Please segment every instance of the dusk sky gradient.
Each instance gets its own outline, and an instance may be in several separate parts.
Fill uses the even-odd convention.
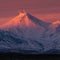
[[[60,0],[0,0],[0,18],[2,18],[3,16],[3,18],[7,17],[11,17],[17,15],[19,11],[21,11],[23,9],[33,14],[58,14],[56,13],[60,14]]]
[[[17,14],[18,11],[24,9],[30,12],[31,11],[33,13],[60,13],[60,0],[0,0],[0,17],[3,17],[12,15]]]

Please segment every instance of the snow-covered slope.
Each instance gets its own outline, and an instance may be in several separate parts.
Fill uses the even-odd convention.
[[[43,22],[43,21],[38,19],[30,14],[25,12],[21,12],[20,14],[15,17],[5,24],[4,24],[1,26],[0,27],[3,31],[4,30],[9,31],[18,35],[19,37],[21,36],[25,37],[23,38],[26,39],[39,40],[40,38],[40,37],[44,31],[45,30],[47,29],[50,24],[50,23]]]
[[[24,12],[20,12],[22,13],[18,13],[20,14],[18,15],[10,20],[10,21],[0,26],[0,48],[1,46],[0,50],[1,52],[5,51],[3,50],[6,49],[6,51],[11,52],[18,52],[22,51],[22,54],[24,52],[28,53],[26,52],[31,53],[41,53],[48,50],[52,49],[56,49],[54,48],[59,49],[60,47],[59,41],[60,43],[59,39],[60,41],[60,24],[57,20],[57,22],[49,23],[43,21],[33,16],[29,13]]]

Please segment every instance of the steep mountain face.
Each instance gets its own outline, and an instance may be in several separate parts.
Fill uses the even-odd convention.
[[[60,41],[59,42],[60,38],[59,35],[60,37],[60,25],[59,21],[51,23],[43,22],[45,21],[40,20],[37,18],[28,13],[24,12],[20,12],[22,13],[18,13],[20,14],[18,15],[10,20],[10,21],[0,26],[0,46],[1,48],[0,49],[1,53],[3,49],[7,49],[8,51],[12,52],[16,51],[14,52],[18,52],[22,51],[22,53],[28,51],[28,53],[41,53],[50,49],[55,49],[55,48],[59,49],[60,45],[59,43]]]
[[[16,33],[20,38],[21,34],[25,39],[31,39],[35,40],[38,39],[39,41],[40,37],[41,33],[42,35],[42,31],[43,33],[45,29],[47,29],[50,23],[43,22],[43,21],[38,19],[30,14],[25,12],[21,12],[18,16],[15,17],[5,24],[4,24],[1,26],[0,27],[2,30],[11,31],[9,32]],[[38,36],[37,37],[37,35],[38,35]]]
[[[37,18],[28,13],[24,12],[19,13],[16,17],[15,17],[10,20],[10,21],[5,24],[2,25],[3,27],[0,26],[0,28],[2,28],[6,27],[4,28],[9,27],[10,29],[10,25],[12,27],[13,26],[17,26],[18,25],[23,26],[24,25],[30,27],[28,26],[34,25],[38,25],[42,26],[46,28],[48,26],[49,26],[50,23],[45,22],[41,20],[40,20]]]

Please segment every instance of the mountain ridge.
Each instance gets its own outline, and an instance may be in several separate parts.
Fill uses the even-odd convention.
[[[59,21],[54,22],[50,23],[47,23],[35,17],[29,13],[24,12],[20,12],[22,13],[18,13],[20,14],[18,15],[5,24],[2,26],[0,26],[1,27],[0,32],[0,47],[4,48],[2,49],[7,48],[8,50],[11,49],[13,50],[9,50],[11,51],[9,52],[14,51],[15,48],[15,53],[17,49],[18,53],[21,49],[23,52],[22,53],[25,51],[23,50],[28,51],[26,50],[30,51],[28,53],[31,51],[33,53],[35,52],[33,51],[40,52],[38,53],[46,51],[50,49],[57,49],[55,48],[59,49],[59,45],[60,39],[59,41],[60,37],[59,38],[60,34],[59,31],[60,33],[60,27],[59,23],[60,25]],[[52,26],[55,26],[54,28],[52,28]],[[57,28],[56,26],[54,25],[57,25]],[[50,27],[51,25],[51,28]]]
[[[49,26],[50,25],[50,23],[47,23],[31,15],[31,14],[24,11],[18,14],[16,17],[12,18],[10,21],[5,24],[1,25],[3,29],[4,26],[9,26],[9,25],[12,25],[13,26],[13,25],[17,25],[20,24],[22,20],[24,20],[26,25],[28,25],[30,21],[32,21],[32,23],[37,23],[37,24],[42,26],[46,28],[46,26]],[[47,25],[45,26],[45,25]],[[25,20],[24,20],[25,19]],[[30,21],[29,21],[30,20]]]

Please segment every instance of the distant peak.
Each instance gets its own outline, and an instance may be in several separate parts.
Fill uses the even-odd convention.
[[[24,10],[23,10],[18,13],[20,14],[24,14],[28,13]]]
[[[60,25],[60,21],[56,21],[52,23],[52,27],[54,28],[59,26],[57,25]]]
[[[53,25],[60,24],[60,21],[56,21],[52,23],[55,24]]]
[[[25,10],[21,10],[23,11],[19,12],[18,16],[22,17],[27,15],[27,12]]]
[[[22,10],[21,13],[26,13],[26,10]]]

